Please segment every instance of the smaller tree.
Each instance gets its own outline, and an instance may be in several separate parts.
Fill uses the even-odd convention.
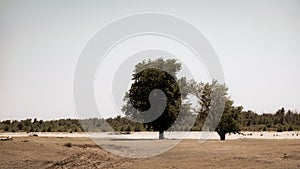
[[[215,131],[219,134],[220,138],[220,140],[225,140],[225,135],[228,133],[239,133],[240,129],[239,120],[240,115],[243,108],[242,106],[234,107],[233,105],[233,101],[229,100],[227,100],[225,104],[225,109],[223,113],[220,121]]]
[[[221,140],[225,140],[225,135],[228,133],[236,133],[240,131],[239,121],[239,117],[243,108],[241,106],[237,107],[233,107],[233,101],[229,98],[228,93],[228,88],[224,84],[220,84],[214,79],[210,85],[210,83],[202,84],[204,83],[195,84],[195,82],[191,83],[191,88],[196,89],[193,91],[198,99],[200,106],[198,111],[197,124],[202,126],[201,128],[205,130],[212,131],[216,131],[219,135]]]

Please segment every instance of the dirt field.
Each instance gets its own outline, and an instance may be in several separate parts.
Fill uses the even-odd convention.
[[[52,169],[61,168],[132,168],[136,169],[155,168],[197,168],[195,169],[204,168],[265,168],[263,169],[272,168],[293,169],[300,168],[300,140],[252,140],[248,139],[224,141],[210,140],[204,143],[199,143],[198,140],[185,140],[169,151],[157,156],[143,159],[136,159],[120,157],[110,153],[96,145],[92,141],[87,138],[53,138],[31,137],[22,137],[20,138],[14,138],[13,141],[0,141],[0,168],[48,168]],[[71,147],[65,146],[65,143],[71,143]]]

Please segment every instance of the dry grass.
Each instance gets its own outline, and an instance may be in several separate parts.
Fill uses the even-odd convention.
[[[87,138],[49,138],[28,137],[24,138],[16,138],[12,141],[0,142],[0,168],[134,168],[138,169],[153,168],[235,168],[261,168],[265,169],[284,168],[300,168],[300,140],[234,140],[222,142],[220,141],[209,141],[200,144],[197,140],[185,140],[169,151],[158,156],[144,159],[135,159],[120,157],[110,153],[95,144]],[[71,147],[64,146],[65,143],[71,143]]]

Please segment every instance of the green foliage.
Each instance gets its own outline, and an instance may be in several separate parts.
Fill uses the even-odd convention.
[[[39,121],[35,118],[32,122],[32,119],[27,119],[25,120],[17,121],[15,120],[8,122],[8,120],[1,122],[0,123],[0,130],[3,130],[7,132],[56,132],[83,131],[81,126],[79,122],[79,120],[73,119],[65,119],[57,120],[45,121],[41,120]]]
[[[293,131],[294,130],[292,125],[289,125],[288,130],[289,131]]]
[[[7,132],[9,131],[9,126],[7,125],[4,126],[4,131]]]
[[[166,130],[171,127],[171,126],[177,118],[180,111],[182,95],[178,84],[176,75],[181,70],[181,64],[177,63],[175,59],[164,60],[162,58],[151,61],[153,60],[144,61],[136,65],[133,75],[133,83],[128,93],[126,93],[124,99],[127,103],[123,108],[125,115],[132,118],[142,122],[148,130],[158,131],[162,133]],[[156,103],[166,102],[166,105],[159,105],[151,107],[151,104],[149,100],[150,93],[155,89],[159,89],[166,95],[166,100],[155,100]],[[154,113],[158,113],[164,111],[155,120],[148,122],[144,122],[145,119],[155,116]],[[155,110],[150,112],[145,112],[151,108],[155,108]],[[153,97],[156,99],[164,99],[161,97]]]
[[[284,108],[282,108],[273,113],[268,113],[258,114],[250,110],[241,112],[241,116],[239,122],[241,126],[241,130],[246,131],[288,131],[299,130],[300,128],[300,124],[299,119],[300,121],[300,115],[296,112],[291,112],[293,111],[289,110],[286,112]]]
[[[285,131],[284,125],[283,127],[280,123],[277,127],[277,130],[275,131],[280,132]]]
[[[225,109],[221,118],[220,122],[217,127],[216,130],[219,135],[220,135],[222,141],[224,139],[225,141],[225,134],[228,133],[237,133],[240,131],[239,118],[241,112],[243,108],[241,106],[237,107],[234,107],[233,105],[233,101],[229,100],[227,100],[225,104]]]
[[[198,110],[198,114],[197,119],[195,125],[193,129],[196,130],[203,130],[210,131],[215,130],[220,136],[221,140],[225,140],[225,133],[236,133],[240,131],[239,118],[242,110],[242,106],[238,107],[233,106],[233,101],[229,99],[228,92],[228,88],[224,84],[220,84],[215,80],[213,80],[212,83],[205,83],[207,84],[201,83],[197,84],[196,82],[192,81],[190,83],[191,88],[193,88],[192,92],[195,94],[198,100],[200,107]]]

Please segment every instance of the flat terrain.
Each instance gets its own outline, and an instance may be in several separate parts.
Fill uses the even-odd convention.
[[[276,168],[293,169],[300,168],[300,140],[267,140],[249,139],[229,140],[225,141],[209,140],[200,144],[198,140],[184,140],[172,149],[164,153],[154,157],[144,158],[139,159],[117,156],[99,147],[88,138],[57,138],[35,137],[19,137],[9,141],[0,141],[0,168],[48,168],[52,169],[59,168],[132,168],[136,169],[155,168],[193,168],[197,169],[202,168],[257,168],[272,169]],[[158,140],[147,140],[147,146],[151,146],[151,142],[154,142]],[[72,147],[67,147],[65,143],[71,143]],[[114,142],[122,142],[117,140]]]

